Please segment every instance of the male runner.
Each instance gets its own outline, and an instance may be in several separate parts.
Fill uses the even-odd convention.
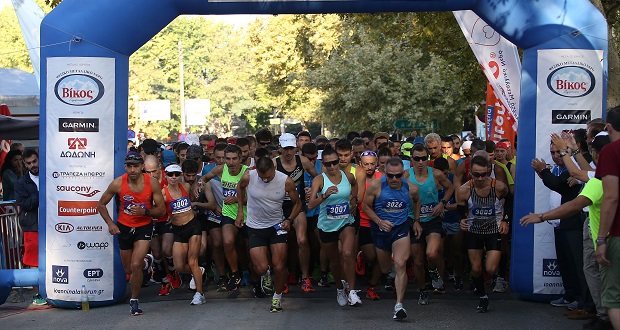
[[[508,193],[508,187],[502,182],[490,178],[488,168],[489,160],[482,155],[475,155],[471,161],[471,172],[472,178],[459,188],[457,196],[458,210],[461,217],[461,229],[468,232],[466,245],[472,270],[472,279],[480,299],[477,309],[477,313],[484,313],[488,311],[489,299],[485,292],[484,278],[482,264],[483,254],[486,250],[484,271],[490,276],[496,275],[501,255],[501,234],[506,234],[509,228],[508,223],[503,220],[503,199]]]
[[[271,305],[271,312],[282,312],[281,298],[288,271],[286,267],[287,251],[287,232],[290,228],[290,218],[284,218],[282,206],[285,196],[288,196],[293,206],[291,217],[295,218],[301,210],[302,203],[296,190],[296,186],[292,179],[283,173],[277,171],[271,159],[267,157],[262,157],[257,160],[257,169],[245,173],[237,185],[238,213],[235,225],[240,228],[244,225],[242,206],[247,196],[247,228],[249,239],[250,256],[256,273],[268,278],[269,260],[268,256],[270,251],[275,287],[271,288],[274,292]],[[267,285],[261,285],[262,289],[266,289]]]
[[[150,247],[151,236],[153,231],[152,218],[157,218],[165,214],[164,202],[159,183],[147,174],[143,173],[144,163],[142,156],[135,152],[129,152],[125,159],[126,174],[114,179],[103,194],[98,204],[98,212],[106,223],[111,235],[118,235],[118,240],[121,253],[121,259],[126,273],[130,275],[131,296],[130,303],[130,315],[134,316],[143,314],[138,304],[138,297],[143,278],[143,270],[150,268],[152,260],[152,255],[149,260],[146,257]],[[114,222],[109,213],[106,206],[116,194],[119,198],[121,210],[118,216],[117,223]]]
[[[393,320],[401,320],[407,317],[407,313],[402,304],[407,284],[406,264],[410,254],[410,219],[408,219],[408,209],[416,210],[415,219],[419,219],[419,205],[418,187],[403,178],[403,164],[401,158],[393,157],[388,160],[385,166],[386,176],[370,182],[364,198],[363,210],[371,221],[371,234],[376,248],[377,258],[383,273],[390,272],[393,260],[396,270],[395,286],[396,290],[396,303],[393,316]],[[418,221],[414,221],[413,228],[413,233],[418,239],[423,231]]]

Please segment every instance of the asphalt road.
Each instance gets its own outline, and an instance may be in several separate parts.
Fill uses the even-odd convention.
[[[341,307],[337,304],[335,288],[318,288],[316,293],[304,294],[297,286],[291,286],[290,292],[284,295],[282,302],[284,311],[280,313],[269,313],[270,298],[257,299],[252,296],[250,287],[242,287],[238,292],[216,292],[213,284],[209,285],[206,293],[207,303],[199,306],[190,306],[192,294],[185,285],[165,297],[158,296],[159,285],[152,283],[141,291],[140,306],[145,315],[133,317],[129,315],[129,304],[125,302],[106,307],[94,308],[89,311],[61,309],[46,306],[40,307],[29,304],[32,291],[23,291],[24,302],[12,302],[10,297],[5,304],[0,306],[0,329],[27,329],[35,327],[66,329],[101,329],[106,328],[131,329],[203,329],[207,328],[264,329],[286,328],[305,329],[405,328],[436,329],[520,329],[557,329],[561,330],[580,329],[586,321],[569,320],[561,314],[566,310],[547,304],[521,301],[510,293],[490,293],[490,311],[484,315],[475,312],[478,300],[474,294],[466,290],[456,292],[450,287],[445,294],[430,293],[431,304],[424,306],[417,305],[417,292],[410,284],[404,304],[409,316],[405,321],[392,321],[392,314],[395,298],[393,294],[379,289],[382,300],[372,301],[364,298],[362,307]]]

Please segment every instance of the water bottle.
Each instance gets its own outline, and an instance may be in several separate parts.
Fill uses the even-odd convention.
[[[81,309],[84,311],[89,311],[90,307],[89,304],[88,295],[85,286],[85,284],[82,285],[81,296]]]

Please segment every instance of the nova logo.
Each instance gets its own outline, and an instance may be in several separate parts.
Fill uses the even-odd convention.
[[[558,263],[557,264],[557,259],[543,259],[543,264],[542,275],[546,277],[560,277],[561,275]]]
[[[52,283],[65,284],[69,284],[68,277],[68,266],[66,266],[52,265]]]
[[[56,97],[62,102],[69,105],[78,106],[83,106],[95,103],[103,97],[104,93],[104,85],[100,80],[89,74],[72,74],[64,77],[57,81],[54,88]],[[90,74],[96,75],[94,72]]]
[[[68,138],[68,148],[71,150],[85,150],[87,145],[87,139],[85,138]]]
[[[73,231],[74,230],[74,226],[71,224],[64,222],[60,222],[62,223],[57,223],[55,226],[55,230],[60,233],[69,233]]]

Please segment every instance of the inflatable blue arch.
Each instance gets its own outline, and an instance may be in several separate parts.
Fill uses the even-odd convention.
[[[124,174],[123,161],[126,151],[129,57],[174,19],[181,15],[281,14],[412,12],[472,10],[502,35],[523,50],[518,159],[517,169],[519,180],[516,185],[515,218],[519,218],[534,207],[534,176],[530,175],[529,160],[535,157],[536,131],[537,51],[548,49],[573,49],[602,50],[605,55],[603,66],[603,109],[605,109],[607,68],[607,23],[599,11],[587,0],[440,0],[292,1],[180,0],[65,0],[44,18],[41,29],[41,76],[41,147],[40,152],[42,177],[50,177],[46,164],[49,159],[46,142],[52,132],[57,132],[56,127],[47,126],[48,92],[48,58],[90,57],[114,59],[114,132],[114,176]],[[0,271],[0,303],[5,301],[11,285],[39,285],[43,296],[48,297],[49,293],[46,289],[46,278],[53,270],[46,268],[46,209],[57,205],[46,205],[46,182],[42,179],[40,189],[40,248],[38,270]],[[524,299],[540,300],[540,295],[534,294],[532,281],[533,227],[513,226],[514,232],[511,267],[511,289]],[[124,297],[126,285],[119,254],[115,249],[113,292],[112,299],[93,302],[90,305],[99,306],[115,303]],[[62,307],[75,308],[76,301],[50,300],[53,304]]]

